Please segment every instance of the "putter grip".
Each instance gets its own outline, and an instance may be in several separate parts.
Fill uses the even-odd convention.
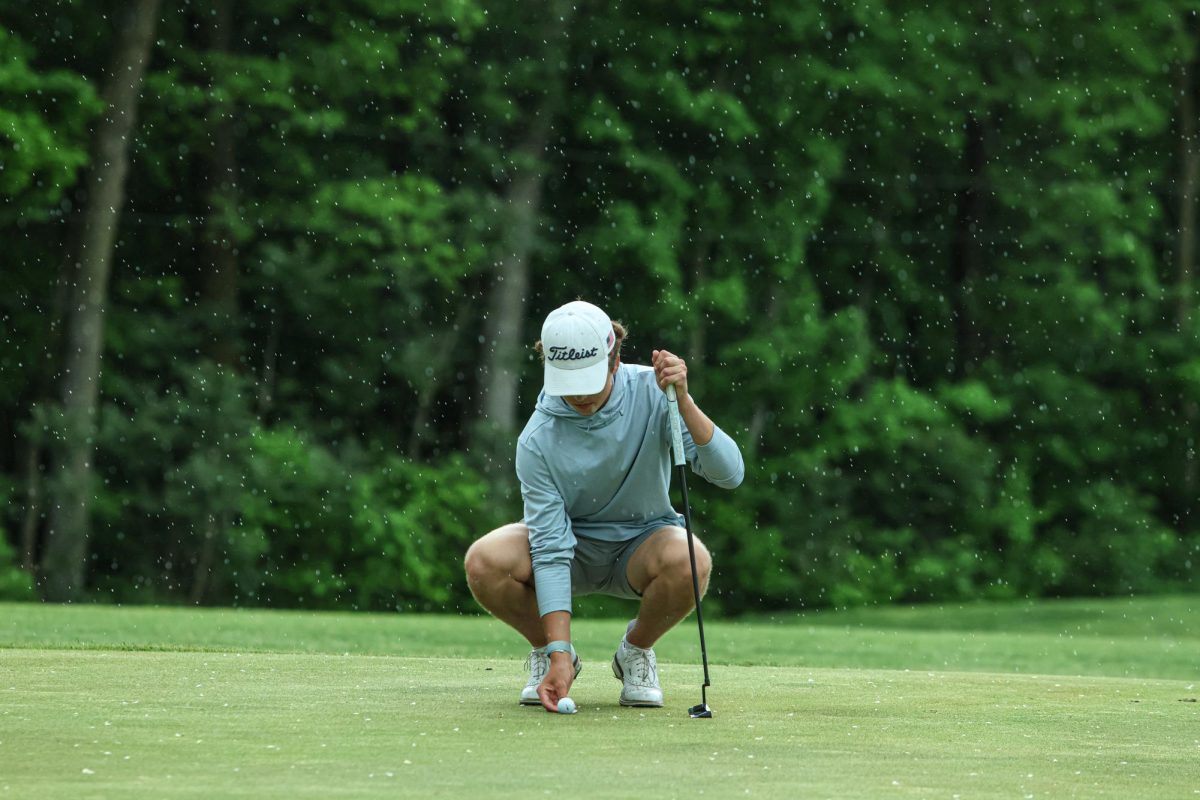
[[[681,466],[685,464],[685,460],[682,436],[682,424],[678,404],[675,386],[671,384],[666,387],[672,438],[672,448],[675,466]]]

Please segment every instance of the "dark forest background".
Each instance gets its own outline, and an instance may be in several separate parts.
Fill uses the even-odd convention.
[[[520,515],[512,448],[541,384],[532,344],[549,309],[580,296],[630,326],[625,361],[644,364],[655,347],[686,356],[696,399],[743,447],[748,478],[735,493],[695,486],[694,515],[718,562],[710,602],[724,612],[884,602],[1169,591],[1190,586],[1200,552],[1197,439],[1200,423],[1200,335],[1197,328],[1198,48],[1196,2],[744,2],[267,0],[0,2],[0,598],[470,611],[460,558],[473,538]]]

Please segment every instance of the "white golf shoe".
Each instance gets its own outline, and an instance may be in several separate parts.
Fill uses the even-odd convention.
[[[653,649],[643,649],[632,646],[623,638],[614,655],[612,666],[614,676],[624,683],[619,702],[622,706],[643,707],[661,707],[663,703],[663,696],[658,677],[656,659]],[[636,620],[630,622],[627,628],[626,634],[635,626]]]
[[[535,648],[530,653],[526,667],[530,673],[530,677],[520,696],[520,705],[541,705],[537,690],[548,670],[550,662],[550,657],[540,650]],[[574,654],[573,664],[576,678],[582,669],[582,664],[577,654]]]

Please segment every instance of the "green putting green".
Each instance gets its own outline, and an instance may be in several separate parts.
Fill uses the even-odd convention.
[[[685,709],[700,699],[694,623],[673,631],[659,647],[666,709],[621,709],[607,661],[624,625],[620,619],[576,621],[575,639],[586,665],[572,693],[581,711],[568,717],[516,705],[524,648],[511,632],[484,618],[0,604],[0,797],[76,798],[241,797],[696,797],[1200,797],[1200,634],[1193,628],[1197,598],[1168,598],[863,610],[709,624],[714,720],[689,720]]]

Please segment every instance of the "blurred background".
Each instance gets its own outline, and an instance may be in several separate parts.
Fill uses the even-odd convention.
[[[476,612],[460,564],[472,539],[522,515],[511,453],[541,385],[533,344],[547,311],[576,297],[596,302],[631,329],[624,360],[646,364],[654,347],[685,355],[697,401],[743,448],[748,477],[734,493],[697,483],[691,492],[698,532],[714,552],[713,614],[897,602],[1147,593],[1192,587],[1199,546],[1197,433],[1200,429],[1200,335],[1197,328],[1198,2],[747,2],[582,0],[74,1],[0,3],[0,599]]]

